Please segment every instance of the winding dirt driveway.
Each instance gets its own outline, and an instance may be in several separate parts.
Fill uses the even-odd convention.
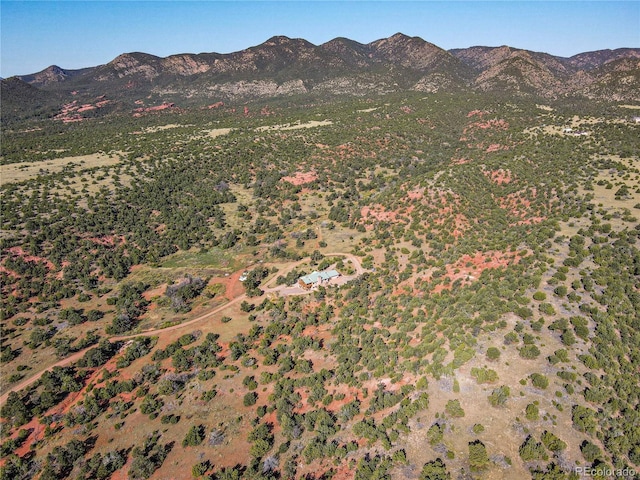
[[[160,329],[149,330],[130,335],[116,336],[107,339],[111,341],[121,341],[143,336],[153,336],[184,328],[210,318],[231,306],[244,300],[248,297],[243,293],[225,303],[215,308],[205,314],[183,323]],[[0,406],[6,403],[9,393],[21,390],[31,385],[41,378],[44,373],[51,370],[56,366],[61,367],[77,361],[82,358],[84,354],[95,346],[91,346],[62,359],[54,364],[47,367],[41,371],[24,380],[20,383],[11,387],[0,396]],[[356,273],[345,278],[351,279],[363,274],[365,271],[357,257],[353,254],[337,252],[338,253],[327,253],[324,257],[330,257],[337,256],[344,257],[353,264]],[[269,288],[265,288],[263,292],[267,293],[280,292],[285,295],[308,294],[310,291],[300,289],[292,290],[285,285]],[[286,269],[277,273],[285,274],[306,261],[306,258],[288,265]]]

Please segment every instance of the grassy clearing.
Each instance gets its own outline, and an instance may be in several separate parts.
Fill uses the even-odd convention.
[[[233,203],[228,203],[220,204],[219,206],[225,214],[225,221],[231,229],[241,229],[247,223],[247,219],[240,216],[238,210],[238,205],[251,206],[253,203],[253,195],[252,190],[245,188],[240,185],[233,184],[230,187],[231,192],[233,193],[237,201]]]
[[[144,134],[145,133],[153,133],[166,130],[169,129],[186,127],[190,127],[194,126],[192,125],[168,124],[167,125],[148,127],[142,130]]]
[[[213,129],[204,131],[205,135],[208,137],[212,138],[216,138],[216,137],[229,134],[233,129],[231,128],[216,128],[218,129]]]
[[[27,162],[4,165],[0,165],[0,184],[14,183],[32,179],[44,175],[61,172],[66,169],[77,172],[97,167],[117,165],[120,161],[120,154],[109,154],[97,153],[95,154],[61,158],[36,162]]]
[[[615,225],[619,225],[623,222],[630,222],[629,226],[639,223],[637,219],[640,214],[640,210],[636,207],[640,201],[640,176],[637,172],[640,167],[640,160],[634,159],[622,159],[616,156],[611,159],[627,165],[626,171],[620,172],[616,169],[601,171],[594,180],[592,184],[593,190],[580,190],[593,195],[593,203],[597,206],[604,209],[610,216],[609,221]],[[621,190],[626,188],[627,195],[617,195]],[[635,221],[630,220],[635,217]]]
[[[166,258],[160,265],[161,268],[169,269],[192,268],[201,268],[218,269],[226,271],[235,271],[238,267],[238,257],[229,251],[224,251],[217,248],[211,248],[205,252],[197,251],[181,251]]]
[[[270,125],[258,127],[256,129],[257,131],[280,130],[293,130],[309,128],[332,125],[334,123],[329,120],[324,120],[322,121],[311,121],[303,123],[298,122],[291,124],[291,123],[279,125]]]

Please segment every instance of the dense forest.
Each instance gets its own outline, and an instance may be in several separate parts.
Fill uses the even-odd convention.
[[[2,446],[0,479],[123,478],[414,478],[418,479],[487,478],[578,479],[586,472],[595,478],[636,478],[640,469],[640,248],[640,129],[629,106],[585,101],[547,101],[491,95],[407,93],[327,102],[305,97],[208,109],[178,107],[136,116],[124,111],[70,123],[48,118],[12,123],[2,129],[0,272],[2,296],[0,337]],[[295,285],[300,275],[329,268],[336,268],[351,280],[294,294],[279,294],[276,285]],[[346,259],[347,254],[358,258],[364,274]]]

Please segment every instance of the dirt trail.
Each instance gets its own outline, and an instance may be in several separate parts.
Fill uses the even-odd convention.
[[[217,307],[206,313],[189,321],[165,328],[150,330],[130,335],[116,336],[107,339],[111,341],[117,341],[128,340],[136,337],[160,335],[169,332],[184,328],[207,319],[216,314],[239,302],[244,300],[248,297],[238,289],[233,290],[237,295],[226,303]],[[94,347],[93,346],[77,352],[49,366],[18,384],[11,387],[0,396],[0,406],[6,403],[9,393],[21,390],[31,385],[41,378],[44,373],[51,370],[57,366],[64,366],[77,361],[82,358],[87,351]],[[327,253],[326,256],[343,256],[353,264],[356,271],[355,276],[361,275],[365,271],[362,267],[357,257],[352,254],[339,252],[335,253]],[[265,289],[265,293],[273,292],[283,290],[287,286],[279,286]],[[307,261],[303,259],[287,266],[286,272]],[[231,277],[235,279],[239,277],[243,270],[234,273]],[[300,290],[300,295],[308,292]]]

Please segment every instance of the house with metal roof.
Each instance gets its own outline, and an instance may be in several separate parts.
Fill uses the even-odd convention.
[[[298,283],[303,289],[310,289],[314,286],[329,282],[333,278],[339,277],[340,273],[333,269],[320,272],[315,271],[308,275],[303,276],[299,278]]]

